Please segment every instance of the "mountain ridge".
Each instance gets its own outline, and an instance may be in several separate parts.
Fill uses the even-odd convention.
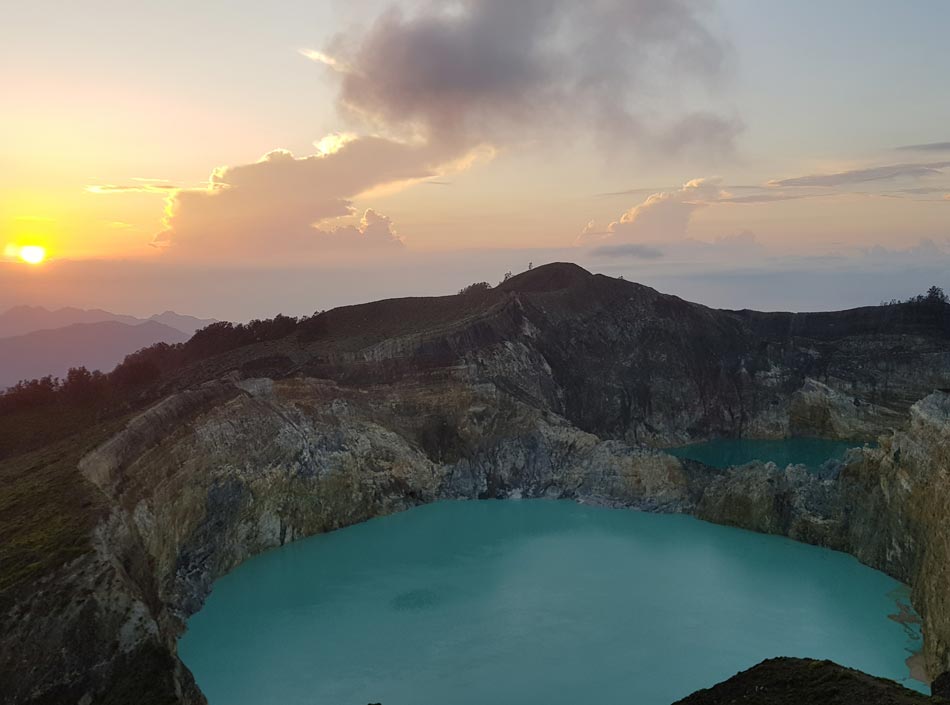
[[[94,323],[112,321],[133,325],[154,321],[175,328],[185,334],[192,335],[198,329],[216,322],[216,319],[202,319],[168,310],[145,318],[124,314],[118,314],[98,308],[84,309],[70,306],[54,309],[47,308],[42,306],[18,305],[0,312],[0,339],[28,334],[36,331],[60,328],[79,323]]]
[[[181,331],[156,321],[146,321],[132,325],[117,321],[100,321],[91,323],[76,323],[58,328],[37,330],[23,335],[0,338],[0,390],[9,387],[19,382],[48,376],[63,377],[70,368],[84,367],[91,371],[109,372],[129,354],[160,342],[171,344],[185,342],[189,336]]]

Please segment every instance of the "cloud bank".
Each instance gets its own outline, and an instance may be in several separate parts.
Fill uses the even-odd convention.
[[[427,177],[434,174],[441,157],[426,145],[412,145],[375,137],[366,137],[341,142],[335,145],[336,150],[303,157],[281,150],[271,152],[255,163],[214,170],[207,188],[178,190],[166,205],[165,228],[154,240],[154,245],[190,256],[212,256],[216,259],[267,259],[269,255],[386,246],[402,243],[393,233],[390,221],[372,210],[366,211],[360,225],[318,229],[317,224],[337,218],[354,215],[352,198],[381,185]]]
[[[598,228],[595,222],[589,223],[578,239],[578,244],[589,244],[597,242],[639,244],[646,242],[658,243],[687,239],[688,227],[694,212],[711,202],[720,199],[725,195],[717,179],[700,179],[690,180],[678,190],[653,193],[642,203],[631,208],[622,214],[619,219],[608,224],[605,229]]]
[[[678,104],[685,95],[694,102],[705,93],[710,102],[728,74],[730,47],[708,27],[714,4],[709,0],[592,0],[583,4],[568,0],[460,0],[452,3],[420,2],[411,14],[392,7],[360,30],[336,36],[324,49],[300,49],[302,56],[324,66],[339,84],[338,101],[343,119],[363,135],[335,134],[318,142],[316,154],[296,156],[284,150],[273,150],[257,162],[215,169],[206,188],[175,188],[167,184],[143,183],[89,187],[94,193],[166,192],[164,228],[152,242],[171,256],[252,261],[320,255],[330,251],[376,248],[401,242],[385,217],[370,209],[359,224],[333,225],[335,218],[356,218],[353,201],[377,188],[419,180],[467,167],[478,153],[532,142],[559,143],[583,135],[610,148],[611,154],[715,155],[731,154],[740,123],[711,109],[683,111]],[[651,208],[636,217],[636,226],[621,219],[615,229],[648,228]]]
[[[665,154],[696,151],[729,153],[740,126],[737,120],[705,111],[682,114],[658,111],[658,94],[696,86],[717,87],[727,71],[729,48],[705,23],[709,3],[698,0],[593,0],[581,4],[570,0],[462,0],[447,7],[428,2],[415,15],[391,8],[375,21],[364,36],[338,36],[318,60],[331,65],[341,76],[340,102],[345,111],[378,128],[398,128],[440,144],[495,143],[536,136],[539,130],[594,131],[605,143],[653,149]]]

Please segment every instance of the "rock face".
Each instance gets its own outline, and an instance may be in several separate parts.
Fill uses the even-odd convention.
[[[890,307],[829,314],[767,314],[715,311],[633,284],[592,275],[573,265],[550,265],[513,278],[485,295],[399,300],[331,311],[310,321],[286,339],[221,355],[167,381],[169,395],[78,461],[76,470],[105,506],[86,552],[19,589],[4,603],[0,658],[0,703],[205,702],[175,650],[186,617],[199,609],[215,579],[256,553],[298,539],[441,498],[562,497],[655,511],[680,512],[850,551],[867,563],[910,582],[925,625],[927,665],[933,676],[950,669],[950,597],[944,593],[950,567],[950,537],[945,520],[950,494],[947,396],[932,389],[950,386],[950,316],[944,308],[917,312]],[[759,464],[723,472],[672,457],[654,448],[719,435],[771,437],[806,431],[836,438],[871,438],[894,429],[875,450],[854,451],[838,470],[823,477]]]

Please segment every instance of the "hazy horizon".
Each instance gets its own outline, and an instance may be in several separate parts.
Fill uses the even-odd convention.
[[[46,287],[46,282],[27,271],[20,280],[0,279],[0,313],[20,305],[41,306],[50,310],[62,308],[101,309],[114,313],[146,318],[169,310],[185,315],[239,322],[278,315],[306,316],[321,310],[391,298],[452,295],[471,282],[499,283],[507,271],[516,273],[552,262],[573,260],[548,252],[476,252],[465,258],[430,258],[401,267],[395,272],[367,265],[342,269],[315,266],[277,269],[198,268],[155,263],[92,261],[47,263],[69,292],[68,296]],[[788,261],[783,268],[707,269],[699,271],[631,272],[624,266],[573,261],[592,272],[625,279],[714,308],[804,312],[854,308],[921,294],[932,284],[949,289],[946,268],[921,261],[894,265],[886,254],[878,258],[868,255],[866,268],[840,269],[835,258],[826,262]],[[22,300],[4,298],[14,287],[26,293]],[[550,259],[539,259],[538,254],[551,254]]]

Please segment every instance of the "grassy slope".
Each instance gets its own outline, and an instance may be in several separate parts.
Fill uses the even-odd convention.
[[[38,450],[0,461],[0,589],[0,607],[16,597],[17,593],[43,575],[80,556],[90,549],[90,532],[105,509],[105,501],[96,488],[82,477],[77,468],[78,461],[85,453],[117,430],[125,419],[117,419]]]

